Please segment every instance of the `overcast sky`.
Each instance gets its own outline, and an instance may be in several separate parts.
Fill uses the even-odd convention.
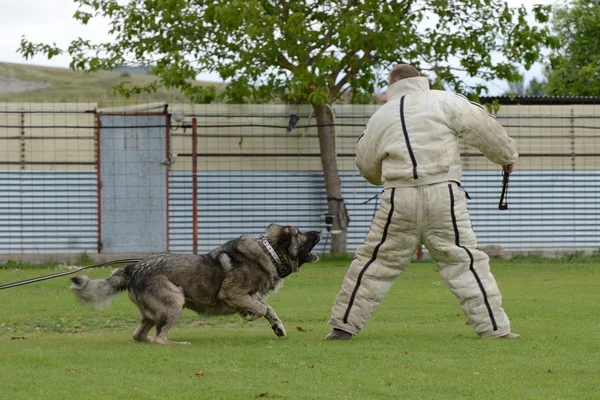
[[[72,39],[80,36],[93,41],[102,41],[106,39],[107,28],[105,23],[99,22],[91,22],[86,26],[81,25],[71,18],[73,14],[77,9],[77,4],[72,0],[0,0],[0,62],[25,63],[61,67],[68,67],[70,59],[65,56],[60,56],[50,60],[40,57],[26,61],[16,52],[23,34],[29,41],[50,43],[55,42],[60,46],[66,47]],[[523,4],[529,9],[535,4],[554,4],[556,0],[508,0],[509,6],[517,6]],[[507,86],[504,82],[493,82],[490,86],[489,95],[497,95],[503,93]],[[541,75],[541,67],[537,65],[526,73],[526,79]],[[200,75],[198,79],[213,81],[219,80],[217,75]]]

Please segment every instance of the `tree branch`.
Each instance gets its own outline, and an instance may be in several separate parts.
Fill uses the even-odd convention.
[[[362,49],[364,52],[363,56],[359,58],[356,62],[349,61],[345,69],[346,70],[346,74],[334,87],[329,90],[330,96],[335,97],[343,87],[350,79],[354,79],[358,73],[357,68],[361,66],[366,59],[371,57],[371,53],[374,49],[375,45],[375,40],[370,39],[366,43],[366,48]]]

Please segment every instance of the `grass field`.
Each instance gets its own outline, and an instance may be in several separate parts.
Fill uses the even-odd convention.
[[[69,290],[67,277],[0,291],[0,399],[252,399],[257,398],[306,399],[600,399],[600,271],[598,262],[576,258],[560,261],[527,259],[493,262],[493,270],[504,296],[504,307],[512,320],[513,330],[524,336],[518,340],[484,340],[477,338],[453,298],[440,279],[433,263],[413,263],[396,283],[363,332],[348,342],[323,342],[321,338],[329,332],[326,322],[349,261],[329,260],[306,266],[301,272],[288,278],[283,288],[268,299],[285,324],[289,337],[278,339],[263,320],[246,322],[235,316],[208,319],[186,311],[169,338],[193,343],[189,346],[164,346],[133,342],[131,335],[137,323],[137,311],[125,294],[120,294],[106,311],[96,311],[76,302]],[[45,268],[13,269],[14,265],[0,269],[0,284],[53,272]],[[91,272],[94,277],[107,276],[109,268]]]

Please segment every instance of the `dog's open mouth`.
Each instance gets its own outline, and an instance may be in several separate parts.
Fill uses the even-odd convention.
[[[315,253],[311,251],[308,255],[306,262],[313,263],[318,261],[319,260],[319,256]],[[313,244],[311,250],[315,250],[314,249],[319,242],[321,238],[320,234],[317,232],[315,232],[315,235],[313,239]]]
[[[317,262],[319,260],[319,256],[315,253],[310,252],[308,256],[306,262],[311,263]]]

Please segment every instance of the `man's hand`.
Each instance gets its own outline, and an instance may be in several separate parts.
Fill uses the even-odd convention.
[[[515,167],[515,165],[514,163],[512,164],[502,166],[504,172],[505,172],[509,174],[513,172]]]

